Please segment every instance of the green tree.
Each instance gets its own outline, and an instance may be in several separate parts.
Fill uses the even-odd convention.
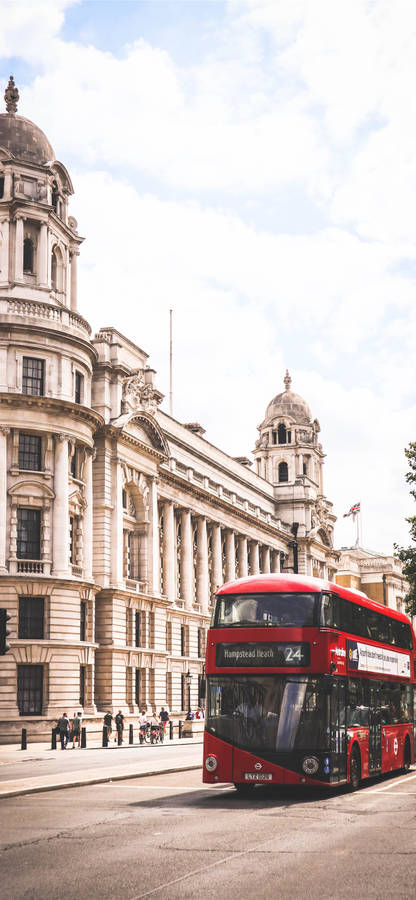
[[[409,583],[409,591],[405,598],[406,610],[409,615],[416,616],[416,515],[406,518],[410,526],[410,536],[413,543],[410,547],[406,548],[401,547],[395,544],[395,555],[403,564],[403,573]],[[411,496],[416,500],[416,442],[411,442],[405,450],[405,454],[411,469],[406,474],[406,480],[408,484],[413,485],[413,487],[410,491]]]

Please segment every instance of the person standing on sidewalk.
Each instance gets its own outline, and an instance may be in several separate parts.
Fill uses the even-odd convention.
[[[80,737],[82,722],[82,715],[79,711],[74,717],[72,721],[72,732],[73,750],[75,747],[75,743],[78,742],[78,748],[80,748]]]
[[[115,717],[115,721],[117,733],[117,742],[122,744],[123,740],[124,720],[124,716],[120,709]]]
[[[104,725],[106,726],[107,730],[107,734],[108,738],[111,738],[113,717],[110,711],[108,711],[104,716]]]
[[[60,733],[61,750],[66,750],[69,734],[69,719],[65,711],[58,721],[59,735]]]
[[[163,729],[165,735],[166,732],[167,724],[169,721],[169,712],[163,707],[161,707],[161,708],[159,716]]]

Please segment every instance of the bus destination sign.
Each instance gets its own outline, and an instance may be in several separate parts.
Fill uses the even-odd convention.
[[[379,647],[355,641],[347,640],[347,658],[349,668],[361,671],[372,672],[381,674],[407,678],[411,678],[410,661],[410,655],[407,653],[399,653],[394,650]]]
[[[216,667],[307,667],[310,662],[310,647],[308,643],[282,642],[259,643],[250,642],[246,643],[221,643],[216,646]]]

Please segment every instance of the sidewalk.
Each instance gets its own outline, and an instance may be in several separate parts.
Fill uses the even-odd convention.
[[[161,745],[130,745],[102,747],[99,741],[90,741],[86,749],[68,747],[66,751],[51,750],[49,743],[30,743],[24,752],[19,745],[0,745],[0,798],[100,783],[172,772],[202,768],[202,739],[195,738],[167,741]]]

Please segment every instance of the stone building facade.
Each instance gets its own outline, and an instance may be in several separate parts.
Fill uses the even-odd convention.
[[[0,659],[0,740],[7,740],[25,724],[31,734],[46,734],[59,714],[81,707],[86,717],[98,723],[104,711],[120,709],[127,715],[166,704],[179,716],[187,709],[189,676],[191,706],[196,706],[200,699],[206,632],[216,585],[246,574],[298,568],[300,572],[334,578],[339,554],[333,548],[334,515],[323,491],[323,451],[318,439],[319,425],[304,400],[292,392],[288,374],[282,392],[268,405],[254,451],[255,470],[246,457],[232,458],[206,440],[198,423],[181,424],[160,409],[162,398],[146,353],[112,327],[102,328],[95,336],[77,309],[77,259],[81,242],[75,219],[68,214],[68,200],[73,191],[70,177],[40,128],[17,114],[17,93],[11,79],[5,95],[7,113],[0,115],[0,606],[10,614],[10,651]]]
[[[335,580],[339,584],[345,587],[362,591],[369,597],[379,603],[406,614],[404,599],[409,589],[409,585],[402,573],[402,563],[393,556],[369,551],[359,547],[353,548],[342,548]]]

